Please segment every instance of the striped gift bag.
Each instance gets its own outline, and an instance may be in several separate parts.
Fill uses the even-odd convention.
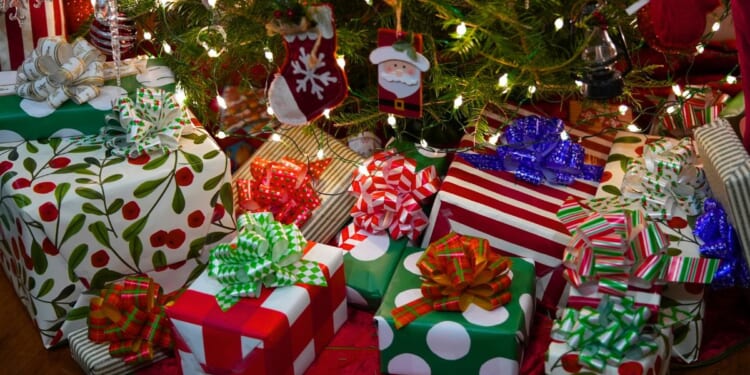
[[[126,364],[123,359],[110,356],[108,343],[95,343],[88,338],[88,328],[82,328],[71,333],[68,337],[70,347],[71,355],[87,375],[121,375],[134,373],[139,369],[149,366],[172,355],[171,351],[164,349],[155,351],[154,356],[152,360],[134,364]]]
[[[352,181],[352,174],[363,161],[362,157],[331,136],[316,127],[282,127],[275,131],[281,136],[279,141],[268,140],[254,153],[252,158],[239,168],[233,177],[234,183],[235,212],[243,212],[239,205],[237,181],[241,179],[246,180],[251,180],[250,164],[254,158],[262,158],[272,161],[279,161],[283,156],[306,162],[316,161],[321,149],[325,158],[331,158],[332,161],[324,171],[314,186],[321,201],[320,205],[313,213],[309,220],[300,228],[308,241],[327,243],[336,236],[350,218],[350,211],[356,200],[348,191]]]
[[[57,0],[20,0],[11,2],[10,7],[3,6],[6,2],[0,3],[0,71],[16,70],[36,46],[37,40],[43,37],[59,35],[65,37],[66,33],[65,17],[63,11],[63,1]]]

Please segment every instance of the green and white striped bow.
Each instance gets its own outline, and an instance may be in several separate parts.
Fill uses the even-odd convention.
[[[317,262],[301,259],[307,242],[299,229],[293,224],[283,224],[275,220],[270,212],[259,213],[246,213],[238,218],[238,236],[232,243],[219,245],[212,249],[209,258],[208,273],[222,284],[223,288],[216,296],[219,306],[225,311],[238,302],[241,297],[258,297],[263,287],[279,287],[288,286],[298,283],[321,286],[327,286],[325,275]]]

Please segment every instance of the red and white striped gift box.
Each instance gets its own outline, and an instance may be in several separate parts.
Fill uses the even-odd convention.
[[[658,284],[647,289],[643,289],[630,286],[625,295],[633,298],[636,307],[644,306],[651,311],[651,315],[650,320],[654,322],[658,321],[661,299],[661,293],[664,287]],[[591,307],[596,308],[604,297],[605,293],[597,291],[595,285],[593,290],[583,290],[583,288],[578,288],[570,286],[566,301],[562,301],[561,307],[565,306],[579,310],[585,307]]]
[[[300,284],[281,288],[264,288],[259,298],[243,298],[226,312],[222,312],[214,296],[222,287],[216,279],[209,277],[205,271],[167,310],[176,334],[176,351],[183,374],[219,373],[246,374],[302,374],[322,351],[347,318],[347,313],[342,252],[339,248],[310,242],[305,251],[304,259],[318,261],[325,274],[329,286],[321,287]]]
[[[36,46],[37,41],[42,37],[53,36],[66,36],[66,30],[65,19],[63,11],[63,1],[57,0],[21,0],[17,6],[10,8],[5,12],[0,12],[0,71],[16,70]],[[22,22],[12,19],[12,17],[25,17]]]

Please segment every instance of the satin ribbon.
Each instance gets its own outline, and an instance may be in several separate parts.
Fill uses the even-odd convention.
[[[401,328],[421,316],[433,310],[444,311],[465,311],[472,303],[487,310],[492,310],[509,302],[511,297],[510,290],[511,279],[508,275],[510,260],[491,250],[486,239],[464,236],[452,232],[429,245],[417,263],[423,278],[421,287],[422,297],[392,310],[396,328]]]
[[[563,262],[565,266],[564,276],[574,286],[578,288],[596,285],[599,292],[623,297],[627,291],[629,281],[640,287],[648,287],[655,281],[663,278],[669,262],[665,251],[669,242],[668,238],[653,221],[647,221],[640,210],[626,210],[610,213],[588,212],[575,200],[569,199],[561,207],[557,215],[572,236],[563,254]]]
[[[276,162],[256,157],[251,160],[250,169],[252,180],[238,179],[236,183],[238,194],[239,206],[248,212],[272,212],[275,219],[284,224],[295,223],[300,229],[311,216],[313,211],[320,206],[321,201],[312,183],[318,180],[331,161],[329,158],[312,162],[307,164],[295,159],[285,157]]]
[[[187,110],[178,103],[173,94],[161,89],[145,88],[137,88],[135,100],[127,96],[120,97],[112,113],[106,116],[107,125],[101,128],[101,136],[104,140],[106,146],[114,155],[125,156],[132,158],[137,157],[143,153],[168,153],[178,149],[180,137],[184,134],[190,134],[194,129]]]
[[[155,349],[160,348],[171,349],[173,344],[170,325],[167,320],[164,307],[171,303],[172,296],[162,294],[161,288],[158,283],[145,276],[129,276],[121,282],[113,284],[101,291],[100,296],[94,297],[90,302],[90,312],[88,317],[89,333],[89,339],[97,343],[110,343],[109,352],[114,357],[122,357],[126,363],[136,363],[151,360]]]
[[[713,279],[712,286],[719,288],[725,288],[735,286],[750,287],[750,270],[739,245],[734,228],[730,223],[727,215],[720,203],[713,199],[707,199],[704,203],[704,213],[696,221],[694,233],[702,240],[699,250],[702,256],[717,259],[721,259],[721,263]]]
[[[650,218],[661,219],[669,219],[675,216],[683,217],[699,215],[702,203],[706,196],[708,188],[703,170],[695,167],[696,155],[692,142],[688,137],[679,141],[663,138],[644,146],[643,158],[635,159],[629,163],[621,188],[623,196],[623,204],[627,205],[639,202]]]
[[[17,76],[16,93],[21,97],[36,101],[45,101],[55,109],[69,99],[79,105],[99,95],[99,87],[104,84],[103,71],[103,63],[106,57],[85,40],[80,38],[75,41],[72,45],[67,43],[63,37],[45,37],[38,40],[37,47],[25,60],[18,71]]]
[[[600,166],[584,164],[585,151],[583,147],[570,139],[565,131],[562,120],[554,118],[550,119],[537,116],[528,116],[516,120],[507,127],[503,135],[505,144],[497,147],[497,155],[490,155],[467,153],[458,153],[466,160],[479,169],[498,171],[512,171],[517,179],[537,185],[545,181],[553,184],[564,185],[571,185],[577,178],[595,181],[599,181],[604,169]]]
[[[606,296],[601,301],[597,309],[585,307],[579,311],[568,307],[562,311],[560,319],[554,322],[551,334],[553,340],[565,342],[574,350],[579,352],[578,358],[579,364],[597,372],[602,372],[608,364],[616,368],[624,360],[639,360],[658,350],[657,337],[652,333],[643,333],[650,316],[650,311],[644,306],[636,307],[632,298],[615,299]]]
[[[273,219],[272,213],[266,212],[252,214],[246,213],[237,218],[238,234],[235,240],[228,244],[220,244],[211,250],[209,257],[208,271],[210,276],[216,278],[224,288],[215,296],[219,305],[224,312],[238,302],[241,297],[258,297],[263,287],[280,287],[293,285],[297,283],[321,286],[327,286],[325,275],[317,262],[301,259],[307,242],[298,228],[291,224],[283,224]]]
[[[397,239],[405,236],[413,241],[417,240],[429,222],[427,216],[422,210],[420,202],[436,193],[441,182],[433,165],[418,171],[416,161],[390,150],[378,153],[366,161],[360,169],[355,171],[350,192],[358,198],[350,213],[357,228],[376,234],[388,231],[392,239]]]

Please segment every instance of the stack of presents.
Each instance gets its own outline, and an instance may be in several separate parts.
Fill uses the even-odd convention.
[[[157,60],[136,58],[122,62],[119,85],[113,65],[86,42],[50,37],[41,40],[16,71],[1,72],[0,166],[0,262],[16,293],[25,305],[46,348],[69,342],[72,355],[87,374],[131,373],[168,357],[186,374],[304,374],[356,309],[371,312],[381,372],[396,374],[513,374],[521,372],[531,341],[549,342],[542,357],[546,373],[665,374],[672,359],[688,363],[698,359],[703,329],[704,291],[711,287],[748,286],[750,160],[729,121],[719,115],[725,101],[696,95],[685,107],[689,114],[661,120],[654,132],[689,128],[684,138],[576,127],[569,121],[488,106],[485,120],[499,131],[487,140],[467,133],[459,153],[441,154],[399,141],[364,158],[321,129],[283,126],[232,173],[231,161],[194,116],[174,96],[174,76]],[[533,335],[535,316],[542,312],[554,321],[546,338]]]

